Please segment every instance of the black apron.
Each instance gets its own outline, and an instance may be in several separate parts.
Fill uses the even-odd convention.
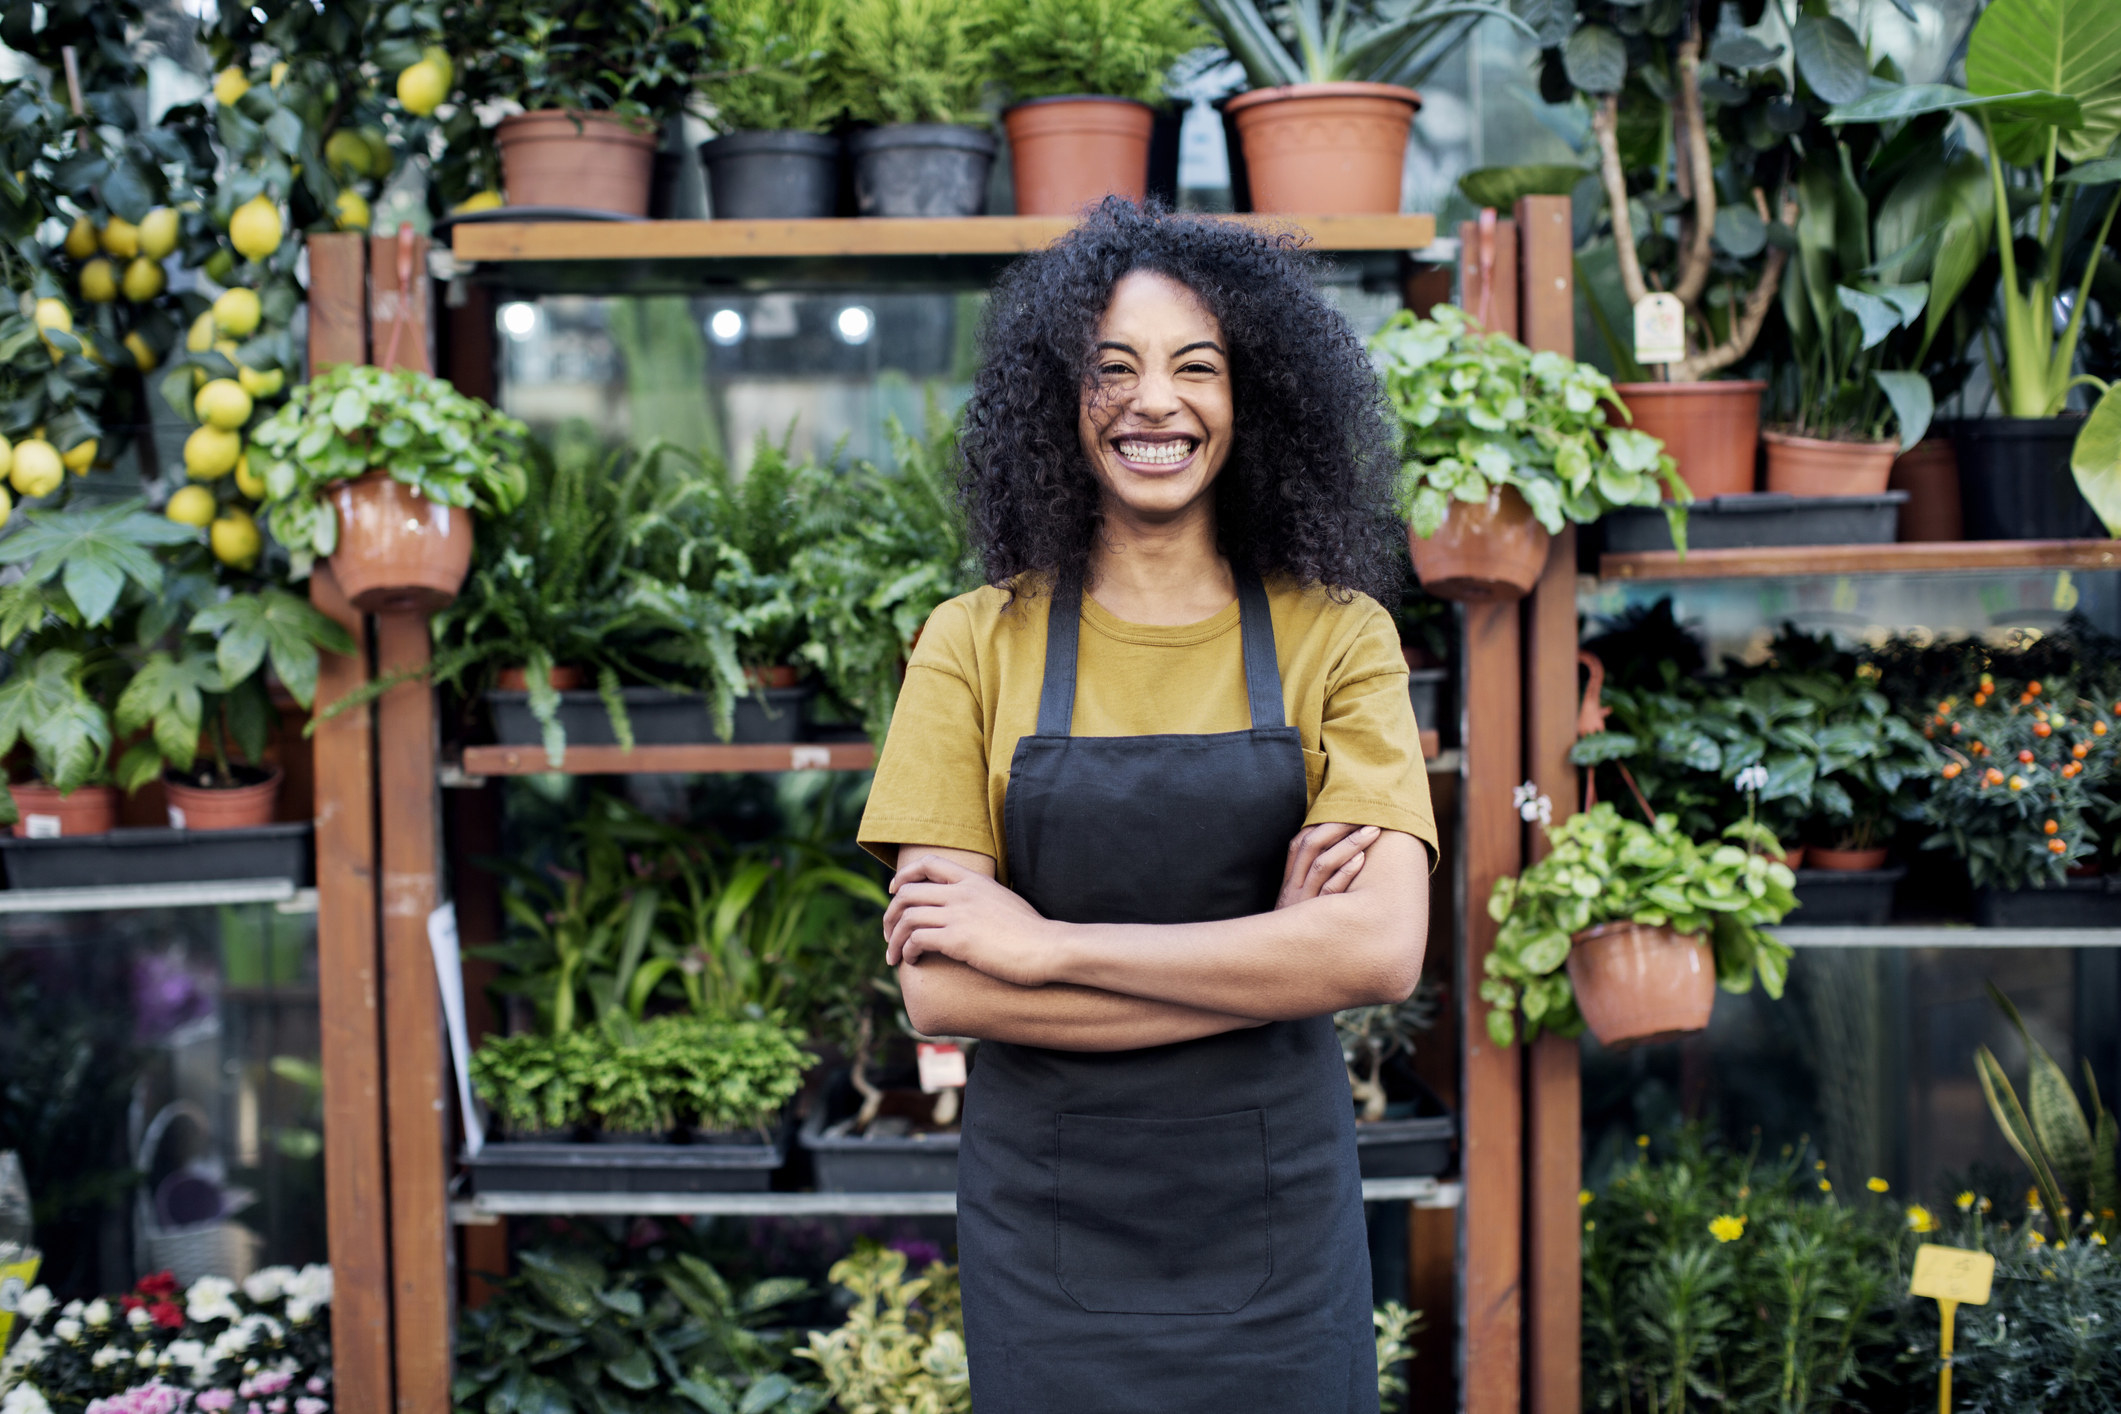
[[[984,1414],[1373,1414],[1378,1408],[1368,1260],[1348,1082],[1329,1015],[1131,1052],[1079,1053],[989,1041],[981,1045],[966,1094],[959,1171],[959,1241],[974,1412]],[[1059,591],[1051,602],[1038,732],[1017,742],[1004,810],[1011,886],[1045,917],[1076,923],[1182,923],[1236,918],[1273,909],[1290,839],[1303,825],[1308,800],[1300,737],[1285,720],[1267,596],[1256,575],[1239,574],[1238,589],[1251,729],[1232,733],[1073,738],[1080,591]]]

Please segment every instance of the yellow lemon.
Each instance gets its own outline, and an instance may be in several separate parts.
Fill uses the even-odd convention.
[[[269,80],[269,85],[274,88],[278,88],[283,83],[289,66],[286,61],[279,61],[274,63],[270,71]]]
[[[37,300],[34,307],[33,320],[38,329],[55,329],[71,333],[73,322],[70,310],[62,300],[48,297]]]
[[[82,260],[94,255],[99,247],[98,231],[87,215],[77,217],[70,227],[64,242],[63,249],[68,256],[76,260]]]
[[[238,252],[248,259],[256,261],[267,259],[279,247],[284,230],[279,210],[270,199],[262,194],[242,204],[232,215],[229,230],[232,243]]]
[[[109,303],[117,297],[118,281],[115,268],[110,260],[99,257],[85,263],[79,272],[78,283],[82,297],[93,303]]]
[[[180,217],[173,208],[159,206],[150,210],[139,225],[140,254],[158,262],[175,251],[180,235]]]
[[[501,208],[505,204],[500,193],[490,190],[481,190],[452,208],[453,214],[466,214]]]
[[[285,381],[285,371],[277,368],[260,370],[244,365],[238,365],[237,376],[240,386],[255,399],[263,399],[273,397],[281,391]]]
[[[355,190],[348,188],[338,194],[335,205],[339,230],[365,231],[370,224],[372,215],[369,203]]]
[[[367,175],[378,178],[386,177],[393,169],[395,158],[387,136],[381,128],[371,127],[359,130],[370,151],[370,162]]]
[[[232,507],[213,521],[209,534],[210,547],[217,560],[230,567],[247,570],[255,564],[262,548],[262,538],[252,517],[240,508]]]
[[[248,91],[250,84],[244,72],[236,66],[229,66],[220,71],[215,78],[212,91],[217,102],[223,106],[233,105]]]
[[[204,527],[213,521],[217,508],[213,493],[204,486],[187,485],[173,492],[164,508],[166,517],[179,523],[195,527]]]
[[[212,314],[209,310],[200,314],[192,323],[187,333],[185,343],[187,350],[196,353],[209,349],[213,344],[216,330]]]
[[[66,468],[56,448],[41,438],[23,440],[15,446],[9,481],[16,491],[26,497],[47,496],[64,482]]]
[[[127,300],[137,304],[153,299],[166,288],[166,273],[160,262],[143,255],[132,260],[126,268],[122,281],[122,290]]]
[[[0,526],[4,526],[11,517],[12,509],[12,499],[4,488],[0,488]]]
[[[150,372],[156,367],[159,361],[153,349],[136,330],[127,333],[122,342],[124,346],[133,357],[136,367],[143,373]]]
[[[210,380],[195,395],[194,410],[201,422],[213,427],[228,429],[238,429],[250,418],[254,400],[237,380],[223,377]]]
[[[396,84],[396,94],[401,106],[416,116],[427,116],[435,110],[447,95],[449,78],[440,67],[430,60],[424,58],[401,71]]]
[[[429,45],[422,48],[422,60],[433,65],[441,74],[445,90],[454,86],[454,65],[453,60],[446,49],[438,45]]]
[[[228,247],[217,247],[208,258],[203,268],[207,276],[217,284],[227,285],[234,271],[234,254]]]
[[[214,325],[221,333],[239,338],[248,336],[258,328],[262,313],[261,301],[254,290],[239,287],[225,291],[214,302],[211,308]]]
[[[235,483],[241,493],[254,500],[264,500],[268,490],[267,485],[263,477],[252,471],[246,453],[239,457],[234,473]]]
[[[372,151],[366,137],[358,130],[343,128],[332,133],[325,143],[324,154],[327,164],[340,177],[371,175]]]
[[[122,260],[129,260],[138,255],[140,250],[139,227],[120,217],[112,216],[101,231],[101,243],[106,253]]]
[[[220,354],[233,364],[238,363],[238,356],[239,346],[232,340],[223,338],[216,340],[212,346],[212,351]]]
[[[13,456],[13,447],[6,437],[0,435],[0,478],[4,478],[11,469]]]
[[[90,437],[61,454],[62,464],[79,475],[86,475],[93,466],[98,448],[98,440]]]
[[[187,438],[184,447],[184,459],[187,473],[194,481],[209,481],[228,474],[234,467],[243,450],[242,437],[235,431],[209,425],[195,429]]]

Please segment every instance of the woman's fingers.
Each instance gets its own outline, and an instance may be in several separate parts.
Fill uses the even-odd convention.
[[[1320,851],[1313,860],[1305,877],[1306,890],[1321,886],[1328,880],[1336,876],[1346,865],[1376,840],[1380,833],[1377,827],[1365,826],[1358,829],[1353,828],[1330,847]]]
[[[1319,892],[1321,896],[1341,893],[1346,891],[1360,873],[1367,853],[1359,852],[1346,862],[1320,887]]]
[[[922,856],[897,870],[888,886],[888,891],[896,894],[901,887],[911,882],[928,881],[947,884],[955,883],[972,876],[972,872],[963,866],[940,856],[930,854]]]

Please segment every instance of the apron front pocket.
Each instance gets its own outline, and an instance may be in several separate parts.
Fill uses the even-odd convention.
[[[1088,1312],[1180,1315],[1228,1314],[1242,1309],[1265,1284],[1271,1265],[1265,1111],[1253,1109],[1202,1118],[1144,1119],[1058,1114],[1055,1260],[1058,1285]]]

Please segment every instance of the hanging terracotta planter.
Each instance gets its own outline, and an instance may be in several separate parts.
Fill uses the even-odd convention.
[[[1854,442],[1805,437],[1777,431],[1764,431],[1761,436],[1766,448],[1766,490],[1804,497],[1830,497],[1880,494],[1887,489],[1897,450],[1895,442]]]
[[[1755,453],[1759,438],[1759,406],[1766,384],[1763,380],[1684,382],[1616,383],[1615,390],[1632,416],[1635,429],[1659,438],[1676,461],[1679,474],[1698,501],[1721,495],[1751,493],[1755,488]]]
[[[1949,435],[1929,437],[1896,458],[1888,481],[1889,489],[1908,491],[1909,499],[1901,508],[1897,536],[1902,541],[1955,542],[1963,539],[1963,519],[1956,454]]]
[[[1496,487],[1484,505],[1452,499],[1442,527],[1430,539],[1417,538],[1409,528],[1409,548],[1415,569],[1424,589],[1437,597],[1464,602],[1491,602],[1520,599],[1530,592],[1545,568],[1550,538],[1520,493],[1510,487]]]
[[[1805,850],[1805,860],[1811,869],[1839,872],[1868,872],[1883,869],[1888,857],[1888,849],[1884,847],[1864,849],[1837,849],[1812,846]]]
[[[542,110],[505,117],[494,131],[508,204],[597,210],[635,217],[647,217],[657,135],[652,124],[624,119],[605,113]]]
[[[1002,117],[1010,147],[1016,215],[1070,216],[1114,193],[1138,204],[1146,198],[1148,164],[1154,113],[1147,105],[1131,99],[1105,96],[1063,96],[1028,100],[1006,109]]]
[[[452,601],[467,575],[473,547],[472,512],[428,500],[381,469],[331,487],[329,494],[338,516],[338,547],[329,560],[336,579],[355,607],[365,612],[434,612]]]
[[[203,787],[166,775],[164,779],[170,828],[195,830],[214,830],[248,828],[271,824],[275,818],[284,776],[279,767],[255,770],[263,778],[237,787]]]
[[[1407,140],[1422,99],[1414,90],[1380,83],[1334,82],[1249,90],[1227,101],[1223,111],[1239,132],[1253,212],[1288,214],[1395,214],[1400,211]]]
[[[39,781],[12,785],[11,790],[19,815],[11,830],[17,838],[58,838],[107,833],[118,825],[120,794],[113,786],[83,786],[65,794]]]
[[[1702,938],[1626,921],[1596,926],[1575,935],[1567,968],[1580,1012],[1602,1045],[1614,1049],[1662,1041],[1706,1029],[1713,1009],[1717,980],[1713,954]]]

